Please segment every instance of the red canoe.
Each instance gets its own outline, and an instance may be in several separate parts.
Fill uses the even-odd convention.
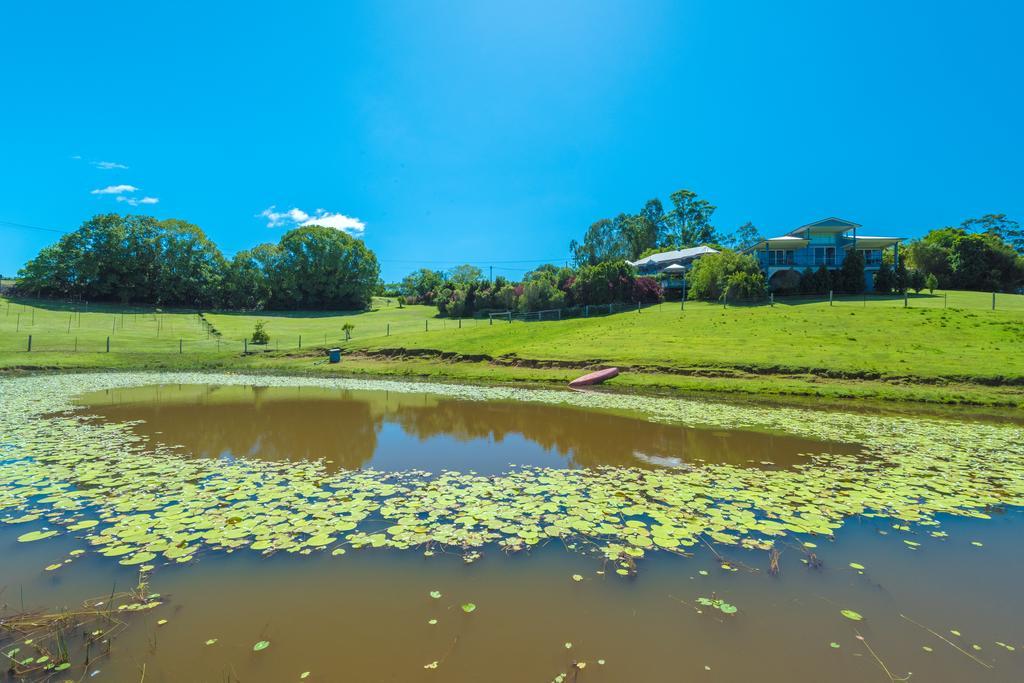
[[[613,367],[596,371],[582,376],[573,380],[569,384],[570,387],[579,387],[599,384],[609,379],[616,377],[619,373],[618,368]]]

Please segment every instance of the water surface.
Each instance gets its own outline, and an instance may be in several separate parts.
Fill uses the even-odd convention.
[[[84,414],[108,422],[138,421],[133,430],[157,443],[181,447],[183,454],[199,457],[251,457],[272,460],[326,459],[330,468],[438,471],[444,469],[492,474],[508,470],[510,465],[565,467],[632,466],[647,468],[673,468],[704,462],[763,467],[787,467],[805,460],[809,453],[857,453],[858,446],[757,431],[702,429],[652,422],[639,415],[548,404],[462,400],[433,394],[323,388],[196,385],[156,385],[88,393],[79,399]]]

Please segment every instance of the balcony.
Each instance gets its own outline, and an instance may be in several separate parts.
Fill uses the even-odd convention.
[[[789,268],[801,270],[808,268],[815,269],[822,266],[833,268],[841,265],[842,259],[835,256],[827,256],[817,257],[813,254],[788,254],[783,258],[777,258],[773,255],[760,252],[756,255],[762,268]]]

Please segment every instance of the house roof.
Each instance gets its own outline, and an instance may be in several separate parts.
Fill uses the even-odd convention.
[[[813,228],[825,230],[827,232],[844,232],[854,228],[861,227],[861,225],[848,220],[835,217],[829,217],[803,225],[787,233],[789,235],[807,231]]]
[[[651,265],[658,265],[675,261],[680,261],[687,260],[707,254],[718,253],[718,251],[705,245],[678,250],[668,251],[650,255],[634,262],[630,262],[632,266]]]

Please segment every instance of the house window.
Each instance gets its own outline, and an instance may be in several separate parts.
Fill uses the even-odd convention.
[[[768,253],[768,266],[789,265],[794,264],[794,252],[791,250],[770,250]]]
[[[860,251],[864,260],[865,266],[877,266],[882,264],[882,249],[861,249]]]
[[[835,247],[814,247],[814,253],[815,265],[835,265],[836,259],[836,251]]]

